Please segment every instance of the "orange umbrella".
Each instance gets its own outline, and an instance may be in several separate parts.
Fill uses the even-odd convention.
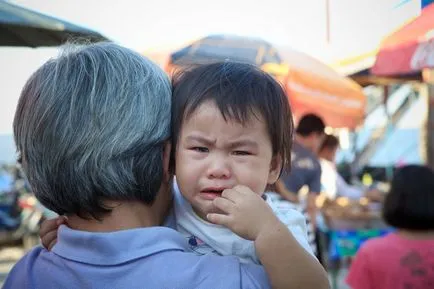
[[[356,83],[348,78],[341,76],[337,72],[321,62],[303,53],[293,50],[287,50],[281,55],[285,62],[279,66],[273,64],[263,65],[262,68],[266,71],[274,75],[284,86],[287,92],[296,119],[308,113],[314,113],[322,117],[327,125],[336,128],[347,128],[354,129],[364,120],[365,112],[366,98],[360,86]]]
[[[434,3],[425,7],[422,11],[421,15],[396,32],[387,37],[381,46],[374,65],[372,69],[373,74],[386,76],[410,74],[421,70],[425,68],[434,68]]]
[[[266,46],[265,53],[272,52],[271,57],[261,57],[257,64],[265,71],[275,76],[282,84],[287,92],[296,120],[308,113],[314,113],[322,117],[327,125],[336,128],[348,128],[353,129],[359,125],[364,119],[366,99],[360,86],[353,81],[340,75],[331,68],[319,61],[303,53],[293,50],[279,50],[278,55],[272,46]],[[177,63],[170,60],[165,70],[170,73],[179,66],[191,64],[195,64],[195,53],[198,49],[197,45],[193,44],[173,53],[171,58],[177,58],[180,53],[187,56]],[[207,50],[207,56],[210,61],[214,58],[225,59],[237,59],[238,54],[231,55],[231,50],[226,43],[218,43],[213,39],[214,50],[219,54],[211,55],[212,49]],[[201,54],[197,60],[198,64],[205,63],[204,58]],[[246,40],[243,45],[244,48],[250,42]],[[267,55],[258,50],[258,55]],[[256,61],[260,57],[251,57]],[[235,48],[239,49],[240,45]]]

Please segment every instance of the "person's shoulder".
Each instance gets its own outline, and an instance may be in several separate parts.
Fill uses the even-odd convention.
[[[267,199],[267,202],[270,206],[275,214],[279,219],[281,222],[288,226],[292,225],[305,224],[306,220],[303,214],[291,203],[284,201],[277,202],[269,201]]]
[[[34,268],[34,266],[37,261],[38,256],[46,250],[40,246],[36,246],[38,247],[33,248],[16,263],[9,273],[2,288],[7,289],[12,288],[17,289],[24,288],[28,288],[27,284],[29,279],[28,273],[30,268]]]
[[[40,255],[45,253],[49,253],[46,249],[41,246],[36,246],[29,251],[15,264],[14,268],[18,268],[17,269],[27,266],[32,266],[37,260]]]
[[[221,256],[212,254],[198,255],[194,253],[182,252],[173,252],[165,256],[166,261],[163,262],[165,267],[171,266],[170,271],[172,280],[179,280],[179,283],[188,284],[193,288],[233,288],[237,289],[252,288],[270,288],[269,281],[265,271],[262,266],[254,264],[247,264],[241,263],[237,257],[233,256]],[[175,262],[168,261],[174,259],[178,260]]]
[[[371,255],[375,255],[379,253],[383,253],[389,251],[393,244],[394,235],[392,234],[388,234],[380,237],[372,238],[363,243],[360,249],[362,253]]]
[[[310,155],[310,151],[302,145],[297,142],[294,142],[292,148],[292,153],[296,155],[297,156],[302,155],[306,155],[306,154]]]
[[[302,145],[296,142],[295,141],[292,149],[293,155],[294,155],[296,159],[305,159],[303,160],[309,159],[315,166],[320,167],[320,162],[318,158],[313,152]]]

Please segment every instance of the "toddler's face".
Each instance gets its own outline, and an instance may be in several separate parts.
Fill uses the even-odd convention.
[[[281,165],[280,157],[273,157],[271,141],[267,129],[267,124],[260,118],[253,117],[244,125],[230,119],[225,120],[216,105],[212,102],[205,102],[196,109],[189,118],[184,120],[179,136],[178,144],[176,150],[176,169],[175,174],[179,188],[184,197],[190,202],[194,210],[201,218],[206,219],[207,214],[214,211],[212,200],[219,196],[224,189],[232,188],[237,185],[243,185],[248,187],[256,193],[263,194],[267,185],[275,182],[279,176]]]

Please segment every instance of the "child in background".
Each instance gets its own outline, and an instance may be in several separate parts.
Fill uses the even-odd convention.
[[[370,240],[363,245],[357,254],[351,266],[346,282],[353,289],[427,289],[434,288],[434,172],[426,166],[411,165],[400,168],[396,173],[392,182],[391,189],[385,200],[383,211],[383,215],[386,222],[398,230],[384,237]]]

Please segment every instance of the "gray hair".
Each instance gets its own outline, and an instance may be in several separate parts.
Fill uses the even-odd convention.
[[[131,200],[152,204],[163,180],[163,155],[164,143],[168,140],[170,131],[171,91],[169,78],[158,66],[139,54],[128,49],[112,43],[98,43],[87,45],[65,45],[57,58],[49,60],[33,74],[27,82],[21,94],[14,119],[14,136],[18,151],[22,159],[22,167],[37,198],[48,208],[60,214],[74,214],[98,218],[111,210],[104,205],[102,200]]]

